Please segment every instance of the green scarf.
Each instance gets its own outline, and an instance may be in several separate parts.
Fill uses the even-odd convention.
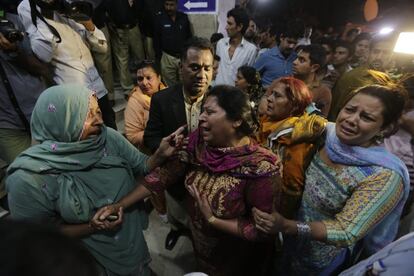
[[[39,144],[32,147],[21,154],[9,168],[9,174],[21,169],[30,172],[33,176],[33,181],[37,180],[36,175],[43,174],[54,176],[53,183],[47,183],[47,188],[44,192],[49,200],[53,203],[61,218],[67,223],[85,223],[89,221],[99,207],[118,201],[135,187],[135,179],[131,168],[125,159],[115,154],[108,154],[108,148],[112,147],[105,142],[110,141],[117,141],[118,137],[114,131],[102,127],[102,134],[80,141],[79,140],[89,109],[89,102],[92,95],[91,91],[86,88],[76,85],[61,85],[49,88],[41,94],[34,108],[31,122],[32,136]],[[116,231],[99,232],[83,239],[84,242],[101,265],[117,274],[129,274],[149,259],[148,250],[142,234],[143,227],[140,213],[135,209],[125,213],[124,220],[121,228]]]

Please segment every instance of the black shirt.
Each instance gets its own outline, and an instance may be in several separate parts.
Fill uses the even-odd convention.
[[[140,29],[143,34],[148,37],[153,37],[154,33],[154,23],[157,13],[158,15],[163,8],[163,0],[140,0],[141,5],[139,9],[140,9],[140,19],[139,23]]]
[[[139,5],[139,1],[135,0],[134,1],[132,6],[130,6],[128,0],[106,0],[105,5],[106,10],[109,16],[109,20],[117,27],[122,28],[127,25],[131,26],[135,26],[138,22],[139,16],[140,15],[139,11],[140,7]]]
[[[94,11],[92,19],[95,26],[99,29],[103,28],[107,22],[106,9],[106,8],[103,1]]]
[[[191,33],[190,23],[186,14],[177,11],[175,23],[165,12],[158,14],[155,20],[154,35],[154,48],[157,59],[160,59],[163,51],[170,55],[174,56],[179,57],[179,56],[184,45],[185,41],[192,37],[192,31]]]

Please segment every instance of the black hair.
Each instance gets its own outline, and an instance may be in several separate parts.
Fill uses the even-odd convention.
[[[330,50],[334,51],[334,40],[333,40],[330,38],[326,37],[322,37],[317,43],[321,45],[327,45],[332,49]]]
[[[134,69],[135,73],[138,70],[149,67],[153,69],[155,73],[159,76],[161,75],[161,71],[160,67],[157,62],[156,62],[153,60],[142,60],[142,61],[137,63]]]
[[[226,112],[226,117],[231,121],[236,121],[240,120],[242,123],[237,129],[238,135],[243,136],[248,136],[252,134],[256,131],[258,124],[257,120],[253,111],[247,94],[243,92],[239,89],[235,87],[227,85],[216,85],[208,92],[207,97],[216,97],[218,105]]]
[[[356,28],[351,28],[353,29],[348,30],[346,34],[346,37],[349,37],[355,33],[359,33],[360,31],[360,30]]]
[[[408,94],[409,98],[414,98],[414,74],[408,74],[404,76],[400,79],[400,85],[402,85],[406,90]]]
[[[245,65],[238,68],[238,72],[240,72],[249,85],[248,90],[249,97],[250,101],[254,101],[254,99],[259,97],[262,93],[263,89],[262,88],[262,83],[261,78],[259,73],[255,68],[250,66]]]
[[[305,26],[303,21],[299,19],[293,19],[295,20],[290,20],[287,24],[284,31],[282,32],[281,36],[282,36],[286,38],[291,38],[298,39],[304,36]]]
[[[268,33],[272,36],[277,36],[278,30],[275,24],[269,24],[268,27]]]
[[[31,19],[33,24],[37,29],[37,18],[38,18],[45,23],[45,24],[53,35],[57,37],[56,43],[61,43],[61,37],[59,33],[53,26],[48,23],[44,17],[39,11],[37,8],[38,1],[37,3],[36,0],[29,0],[30,7],[31,11]],[[57,3],[59,1],[53,1]]]
[[[216,53],[214,56],[214,60],[220,62],[221,60],[220,55],[219,57]]]
[[[211,43],[208,39],[194,36],[185,42],[184,46],[182,49],[180,57],[181,61],[185,61],[187,58],[187,53],[190,48],[194,48],[200,50],[209,50],[211,53],[213,57],[214,55],[214,51]]]
[[[338,40],[334,42],[336,43],[335,44],[334,51],[335,51],[337,47],[347,48],[345,49],[347,49],[349,54],[348,57],[349,57],[353,56],[354,52],[354,48],[352,44],[346,41],[342,40]]]
[[[295,52],[298,53],[303,50],[303,48],[307,45],[300,44],[302,45],[297,45],[295,48]]]
[[[249,25],[250,18],[249,17],[246,11],[242,8],[234,8],[227,12],[227,17],[231,17],[230,16],[234,18],[236,25],[242,25],[241,34],[244,35]]]
[[[212,43],[216,43],[217,42],[221,39],[225,37],[224,36],[222,33],[213,33],[210,38],[210,42]]]
[[[257,72],[255,68],[250,66],[245,65],[240,67],[239,66],[238,70],[243,76],[249,84],[254,85],[259,84],[260,82],[260,78],[257,77]]]
[[[355,47],[357,43],[363,40],[366,40],[371,41],[372,37],[369,33],[360,33],[353,41],[353,43],[354,47]]]
[[[302,49],[302,51],[309,54],[310,62],[312,66],[312,64],[316,64],[320,65],[321,68],[325,66],[326,62],[326,52],[324,48],[321,45],[317,44],[311,44],[309,45],[305,45]]]
[[[2,275],[17,275],[50,276],[56,275],[69,276],[74,275],[85,276],[98,276],[99,274],[95,259],[83,245],[79,239],[74,239],[64,235],[57,229],[50,226],[11,221],[0,222],[0,240],[3,250],[0,250],[0,270]]]

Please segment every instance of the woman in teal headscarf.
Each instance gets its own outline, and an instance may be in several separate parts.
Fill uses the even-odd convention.
[[[52,87],[44,91],[39,98],[33,111],[31,126],[32,136],[39,144],[33,146],[24,152],[10,165],[6,184],[8,192],[11,215],[13,219],[53,223],[59,223],[63,232],[69,235],[79,237],[94,256],[106,275],[149,275],[148,265],[150,258],[142,232],[145,221],[144,214],[134,207],[124,211],[120,210],[114,217],[115,221],[99,221],[94,215],[97,209],[109,203],[116,202],[135,188],[135,176],[143,175],[161,164],[166,158],[174,153],[175,149],[172,145],[180,141],[182,129],[163,139],[159,149],[153,156],[149,157],[141,153],[120,134],[113,130],[104,126],[96,97],[86,88],[76,85],[62,85]]]

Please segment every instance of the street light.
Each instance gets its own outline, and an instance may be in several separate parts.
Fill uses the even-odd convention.
[[[383,27],[379,32],[380,35],[387,35],[393,32],[394,30],[394,28],[390,27]]]
[[[401,32],[397,40],[397,42],[394,48],[394,52],[406,54],[414,54],[414,32]]]

